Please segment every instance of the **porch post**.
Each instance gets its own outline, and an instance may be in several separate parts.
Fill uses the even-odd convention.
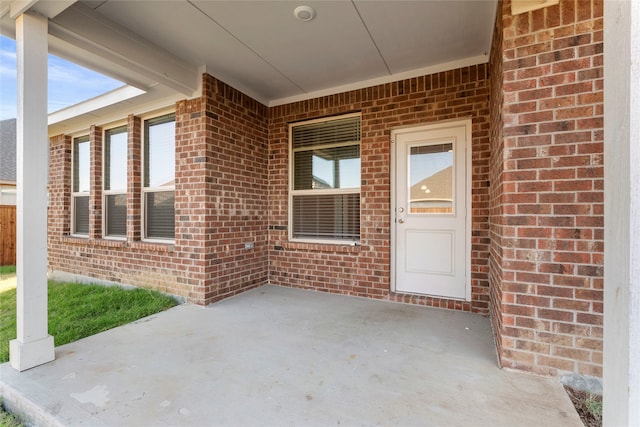
[[[17,339],[10,341],[10,363],[15,370],[22,371],[51,361],[55,358],[53,337],[48,334],[47,267],[47,186],[48,163],[47,83],[48,23],[47,18],[26,13],[16,17],[17,79],[17,238],[16,244],[17,256]]]
[[[604,297],[603,425],[608,426],[640,426],[640,63],[640,1],[613,0],[604,2],[604,124],[605,212]]]

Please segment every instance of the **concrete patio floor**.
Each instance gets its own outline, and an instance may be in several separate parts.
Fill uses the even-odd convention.
[[[331,425],[464,426],[583,426],[557,378],[546,378],[498,369],[488,319],[478,315],[270,286],[264,286],[205,308],[185,304],[125,326],[56,348],[56,361],[18,374],[7,364],[0,365],[0,392],[10,409],[27,411],[37,425],[183,426],[327,426]]]

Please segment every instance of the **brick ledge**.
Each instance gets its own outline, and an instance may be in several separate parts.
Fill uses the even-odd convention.
[[[133,242],[129,242],[121,240],[99,239],[91,239],[73,236],[64,236],[60,239],[62,243],[72,245],[83,245],[93,247],[127,248],[128,247],[135,249],[146,251],[163,252],[175,252],[175,245],[166,243],[138,242],[140,241]]]
[[[313,243],[293,242],[287,241],[289,242],[283,242],[275,246],[280,246],[283,250],[294,251],[324,252],[329,253],[344,253],[357,254],[361,252],[363,246],[357,245],[358,246],[341,244]]]

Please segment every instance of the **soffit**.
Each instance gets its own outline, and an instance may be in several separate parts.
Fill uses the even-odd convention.
[[[89,7],[106,20],[117,23],[195,67],[205,66],[209,73],[268,104],[280,99],[307,94],[378,78],[388,77],[467,58],[488,57],[496,7],[496,0],[444,1],[214,1],[200,0],[178,1],[107,1],[81,1],[69,8]],[[298,21],[293,15],[293,9],[300,4],[308,5],[316,9],[316,18],[309,22]]]

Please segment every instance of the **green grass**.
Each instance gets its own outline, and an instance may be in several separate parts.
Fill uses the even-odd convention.
[[[10,413],[5,410],[4,405],[0,396],[0,427],[23,427],[24,423],[20,419],[20,418]]]
[[[0,266],[0,278],[2,278],[4,276],[14,275],[16,271],[16,269],[15,265],[7,265],[5,266]]]
[[[141,289],[128,290],[118,287],[106,287],[95,285],[85,285],[73,283],[50,282],[48,287],[49,309],[49,332],[54,338],[56,346],[66,344],[80,339],[136,320],[167,309],[178,304],[175,299],[151,290]],[[0,362],[9,361],[9,340],[16,338],[16,289],[11,289],[0,293]]]
[[[589,394],[584,403],[588,411],[596,421],[598,423],[602,424],[602,397]]]
[[[569,386],[565,385],[564,388],[572,402],[585,427],[602,427],[602,413],[603,407],[602,396],[588,392],[575,389]]]

